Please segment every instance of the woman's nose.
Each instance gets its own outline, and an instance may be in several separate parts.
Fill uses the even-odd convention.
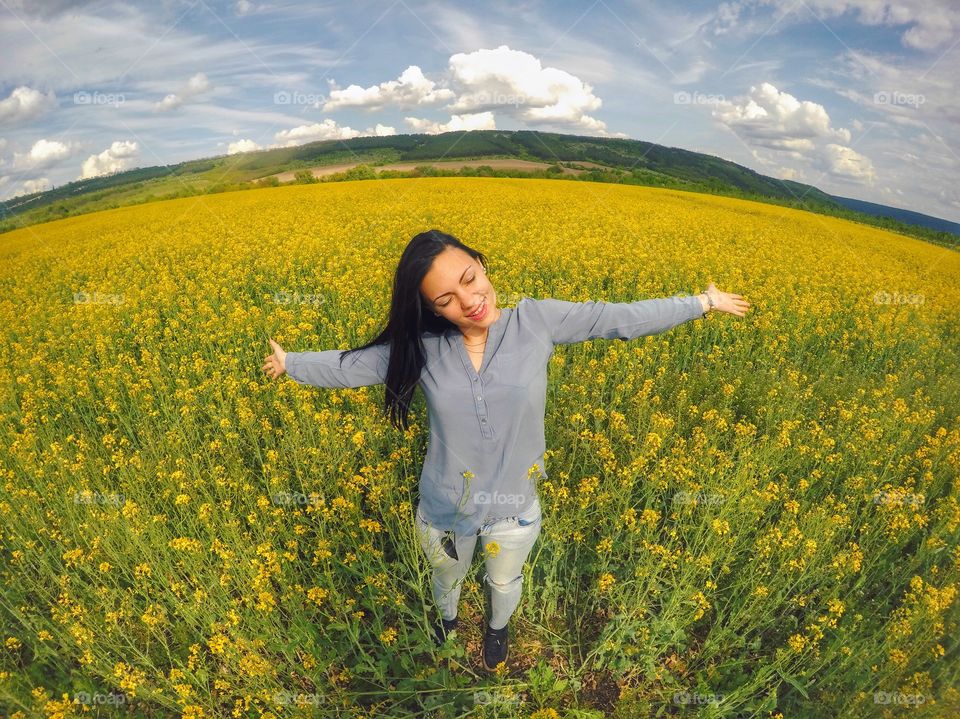
[[[472,292],[468,292],[464,291],[459,297],[460,305],[464,312],[467,312],[476,308],[480,300],[478,296]]]

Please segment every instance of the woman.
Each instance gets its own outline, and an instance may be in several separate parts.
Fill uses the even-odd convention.
[[[420,544],[432,567],[433,594],[442,615],[435,629],[438,644],[456,627],[461,583],[471,564],[478,536],[485,551],[485,581],[491,591],[490,612],[485,624],[481,661],[489,671],[508,658],[508,621],[520,600],[523,565],[541,530],[541,515],[535,482],[546,476],[544,426],[547,364],[555,346],[600,338],[630,339],[663,332],[689,320],[703,317],[711,309],[743,317],[750,305],[740,295],[721,292],[711,283],[704,293],[620,303],[523,298],[514,308],[499,308],[495,291],[486,274],[486,257],[449,234],[432,230],[414,236],[403,252],[395,273],[392,302],[386,328],[365,346],[345,351],[286,352],[270,338],[273,353],[265,358],[264,371],[274,379],[285,372],[300,384],[343,388],[385,383],[385,412],[396,425],[406,430],[410,400],[418,383],[426,398],[430,425],[428,446],[419,483],[419,498],[415,514]]]

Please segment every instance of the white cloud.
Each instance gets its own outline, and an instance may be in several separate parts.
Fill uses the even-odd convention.
[[[524,122],[532,124],[546,123],[567,127],[573,130],[586,130],[602,134],[606,132],[606,124],[587,114],[600,108],[602,100],[594,95],[592,87],[570,73],[554,67],[543,67],[539,59],[528,53],[501,45],[494,49],[482,49],[469,53],[457,53],[449,58],[451,81],[457,91],[457,100],[445,108],[453,112],[479,112],[495,110],[509,114]]]
[[[27,173],[50,168],[70,156],[78,148],[70,143],[41,139],[36,141],[29,151],[25,153],[14,153],[13,164],[13,169],[22,173]]]
[[[588,114],[600,108],[602,101],[594,94],[591,86],[572,74],[554,67],[544,67],[536,57],[503,44],[494,49],[480,49],[474,52],[453,54],[449,59],[449,87],[438,87],[437,83],[426,78],[418,66],[410,65],[397,79],[364,88],[355,84],[343,89],[333,89],[322,109],[328,111],[344,108],[360,108],[368,111],[388,107],[405,109],[450,101],[445,107],[453,116],[445,123],[408,117],[407,122],[418,129],[433,132],[448,131],[440,128],[471,129],[492,127],[495,123],[492,112],[503,113],[527,124],[547,124],[593,134],[608,135],[605,123]]]
[[[411,65],[396,79],[366,88],[353,84],[344,89],[335,89],[330,91],[329,98],[321,109],[325,112],[352,107],[360,108],[370,111],[388,106],[395,106],[402,109],[433,104],[454,98],[454,93],[449,89],[437,88],[436,83],[426,78],[418,66]]]
[[[297,44],[272,32],[245,34],[242,39],[228,32],[211,33],[206,21],[199,22],[201,15],[211,20],[209,13],[198,3],[192,14],[170,2],[148,3],[70,3],[69,13],[54,14],[29,24],[34,33],[28,32],[15,14],[0,12],[0,35],[3,39],[3,57],[12,61],[3,63],[5,83],[49,88],[61,94],[79,89],[107,91],[129,81],[134,89],[151,88],[158,99],[181,88],[170,84],[195,74],[198,68],[216,68],[217,77],[241,78],[249,72],[265,74],[263,87],[275,87],[278,76],[299,75],[304,81],[327,70],[342,59],[343,50],[327,43]],[[291,12],[303,17],[315,11],[313,7],[291,6]]]
[[[927,60],[911,60],[889,55],[872,54],[865,51],[846,51],[834,62],[830,63],[830,71],[838,80],[821,80],[818,84],[833,90],[838,94],[884,116],[888,121],[922,130],[926,123],[945,122],[954,126],[960,125],[960,96],[956,91],[955,73],[956,64],[945,61],[931,66]]]
[[[127,169],[130,162],[139,155],[139,144],[134,141],[114,141],[109,148],[96,155],[91,155],[83,162],[81,174],[78,179],[86,179]]]
[[[0,190],[3,190],[3,196],[7,199],[9,199],[46,190],[50,188],[50,182],[48,178],[44,177],[24,181],[15,189],[9,186],[13,180],[9,175],[0,176]]]
[[[377,123],[374,128],[369,128],[363,132],[355,130],[347,126],[340,126],[331,119],[327,118],[320,123],[298,126],[291,129],[278,132],[273,136],[280,146],[292,146],[320,140],[337,139],[347,139],[360,136],[384,136],[397,134],[393,127]]]
[[[50,189],[51,185],[49,179],[45,177],[25,181],[22,186],[22,192],[17,194],[30,194],[44,191]]]
[[[154,104],[155,109],[162,112],[170,111],[181,107],[184,103],[212,90],[213,86],[205,74],[201,72],[192,76],[178,93],[169,93],[160,101]]]
[[[487,111],[481,113],[453,115],[448,123],[443,123],[412,117],[404,117],[405,122],[415,131],[426,134],[438,134],[451,131],[476,130],[488,130],[497,129],[493,112]]]
[[[19,86],[14,89],[8,97],[0,101],[0,125],[11,125],[20,124],[36,118],[57,107],[56,95],[52,90],[46,94],[26,86]]]
[[[212,84],[204,73],[200,72],[191,77],[188,81],[187,86],[187,93],[190,95],[194,95],[204,93],[209,91],[213,88]]]
[[[851,138],[849,130],[834,127],[826,110],[822,105],[809,101],[802,101],[768,83],[763,83],[758,87],[751,87],[748,95],[733,101],[718,101],[712,111],[713,117],[740,137],[749,148],[755,161],[772,168],[781,176],[792,180],[803,175],[798,169],[782,166],[782,160],[787,159],[810,163],[837,179],[872,184],[876,175],[872,162],[868,157],[847,146]],[[780,157],[768,157],[758,149],[776,152]]]
[[[864,181],[872,185],[875,178],[875,172],[871,160],[865,156],[848,147],[833,143],[827,143],[819,157],[819,166],[826,171],[838,178],[845,178],[857,181]]]
[[[801,3],[791,0],[738,0],[720,3],[712,20],[714,34],[721,35],[736,29],[745,34],[766,34],[775,25],[782,28],[792,23],[811,22],[811,13],[822,21],[849,14],[857,21],[866,26],[906,27],[901,36],[901,42],[904,46],[927,51],[933,50],[952,40],[960,29],[960,6],[953,0],[805,0]],[[744,20],[744,13],[749,10],[755,16],[757,8],[771,5],[774,10],[773,23],[769,17],[761,19],[754,17]]]
[[[850,133],[845,128],[833,128],[828,114],[822,105],[809,101],[800,101],[789,93],[780,91],[772,84],[764,82],[759,87],[751,86],[748,96],[737,102],[719,101],[712,111],[712,115],[751,145],[767,147],[771,149],[800,151],[813,149],[812,143],[799,140],[824,137],[850,142]]]
[[[172,93],[167,95],[160,101],[155,104],[156,109],[160,111],[168,111],[180,107],[183,103],[182,97]]]
[[[229,143],[227,154],[231,155],[234,154],[254,151],[262,149],[260,145],[254,141],[249,139],[242,139],[238,141]]]
[[[867,26],[910,26],[900,38],[904,46],[922,50],[932,50],[951,40],[960,28],[960,8],[954,0],[806,0],[809,9],[827,17],[834,17],[849,13],[855,13],[858,21]],[[776,0],[783,6],[789,0]]]

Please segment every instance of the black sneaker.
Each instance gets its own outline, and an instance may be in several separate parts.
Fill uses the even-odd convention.
[[[435,625],[434,630],[435,633],[434,640],[437,646],[441,646],[446,639],[446,635],[457,628],[458,622],[458,618],[456,617],[451,620],[442,619]]]
[[[485,624],[485,629],[482,648],[482,661],[485,669],[489,671],[494,671],[499,663],[506,661],[508,653],[508,624],[500,629],[492,629],[489,624]]]

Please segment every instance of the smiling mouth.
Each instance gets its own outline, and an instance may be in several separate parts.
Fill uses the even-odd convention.
[[[471,314],[465,316],[469,319],[474,319],[480,314],[481,314],[486,306],[486,297],[481,302],[481,303],[477,310]]]

